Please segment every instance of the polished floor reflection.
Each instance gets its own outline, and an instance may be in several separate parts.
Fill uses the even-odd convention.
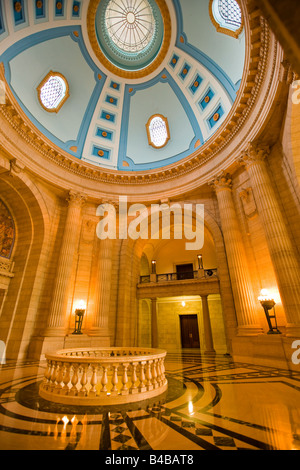
[[[166,363],[166,373],[169,383],[168,391],[158,399],[129,406],[108,407],[79,407],[53,404],[39,397],[37,388],[43,377],[45,363],[22,362],[17,364],[8,362],[0,367],[0,449],[89,450],[275,450],[300,450],[300,373],[242,363],[235,363],[228,356],[203,356],[192,351],[168,352]]]

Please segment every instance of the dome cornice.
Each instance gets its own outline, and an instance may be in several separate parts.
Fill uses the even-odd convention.
[[[96,167],[91,164],[82,161],[57,147],[34,127],[32,123],[19,106],[8,86],[5,105],[0,106],[1,118],[6,120],[14,131],[40,155],[40,161],[35,160],[33,165],[36,170],[38,164],[44,170],[50,162],[64,170],[62,185],[66,184],[69,173],[71,182],[74,173],[80,178],[81,184],[89,188],[91,180],[95,183],[109,184],[109,191],[112,191],[113,185],[128,185],[138,186],[146,183],[151,184],[159,183],[164,190],[162,183],[167,183],[171,180],[177,179],[180,188],[180,177],[184,177],[185,189],[192,189],[199,184],[199,174],[202,179],[201,183],[205,184],[204,178],[209,179],[210,167],[213,172],[217,163],[222,168],[229,164],[230,156],[234,159],[234,155],[240,144],[240,133],[243,132],[243,139],[250,141],[254,140],[257,132],[255,117],[250,122],[249,118],[255,110],[255,115],[265,119],[269,107],[265,102],[275,96],[275,91],[270,97],[270,90],[275,87],[274,82],[279,75],[278,62],[282,63],[282,55],[278,50],[278,46],[266,22],[261,16],[260,11],[254,7],[241,2],[245,23],[247,51],[245,67],[240,90],[231,111],[223,124],[210,140],[192,154],[179,162],[160,169],[143,172],[125,172]],[[0,79],[6,82],[3,64],[0,71]],[[26,159],[26,167],[30,165],[30,153]],[[11,146],[16,145],[15,140],[11,138]],[[176,187],[172,184],[172,191],[176,191]],[[120,189],[116,186],[116,193]],[[9,135],[4,137],[9,140]],[[51,177],[49,172],[49,181]]]

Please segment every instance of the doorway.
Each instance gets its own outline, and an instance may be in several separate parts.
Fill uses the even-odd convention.
[[[177,280],[192,279],[193,279],[194,275],[193,273],[194,269],[193,264],[191,263],[187,264],[184,264],[176,265]]]
[[[198,319],[197,314],[193,315],[180,315],[181,340],[182,348],[200,348],[199,330],[198,325]]]

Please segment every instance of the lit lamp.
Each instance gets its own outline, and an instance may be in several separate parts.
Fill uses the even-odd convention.
[[[264,309],[265,314],[268,324],[269,328],[269,332],[266,334],[280,334],[282,333],[278,330],[276,317],[275,310],[276,301],[271,297],[266,289],[261,290],[261,294],[258,298],[261,304]],[[272,325],[272,320],[274,320],[275,326]],[[269,314],[271,310],[273,310],[273,314]]]
[[[152,266],[152,274],[156,274],[156,260],[152,260],[151,264]]]
[[[82,329],[83,318],[85,313],[86,307],[84,302],[82,300],[78,305],[78,306],[75,310],[75,329],[73,333],[75,335],[80,335],[82,334],[81,327]]]
[[[198,254],[200,255],[197,255],[198,261],[198,269],[203,269],[203,261],[202,254]]]

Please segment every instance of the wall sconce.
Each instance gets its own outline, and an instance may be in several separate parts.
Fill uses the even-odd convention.
[[[82,300],[78,305],[78,306],[75,310],[75,329],[73,333],[72,334],[76,335],[80,335],[82,334],[81,327],[82,329],[83,318],[86,310],[86,306],[84,302]]]
[[[268,324],[269,328],[269,332],[266,334],[280,334],[282,333],[278,330],[276,317],[275,310],[276,301],[271,297],[266,289],[261,290],[261,294],[258,298],[261,304],[264,309],[264,311]],[[270,312],[273,308],[273,315],[270,314]],[[274,320],[275,326],[272,325],[272,320]]]
[[[197,255],[198,261],[198,269],[203,269],[203,261],[202,254],[198,254],[200,255]]]
[[[151,264],[152,266],[152,274],[156,274],[156,260],[152,260]]]

